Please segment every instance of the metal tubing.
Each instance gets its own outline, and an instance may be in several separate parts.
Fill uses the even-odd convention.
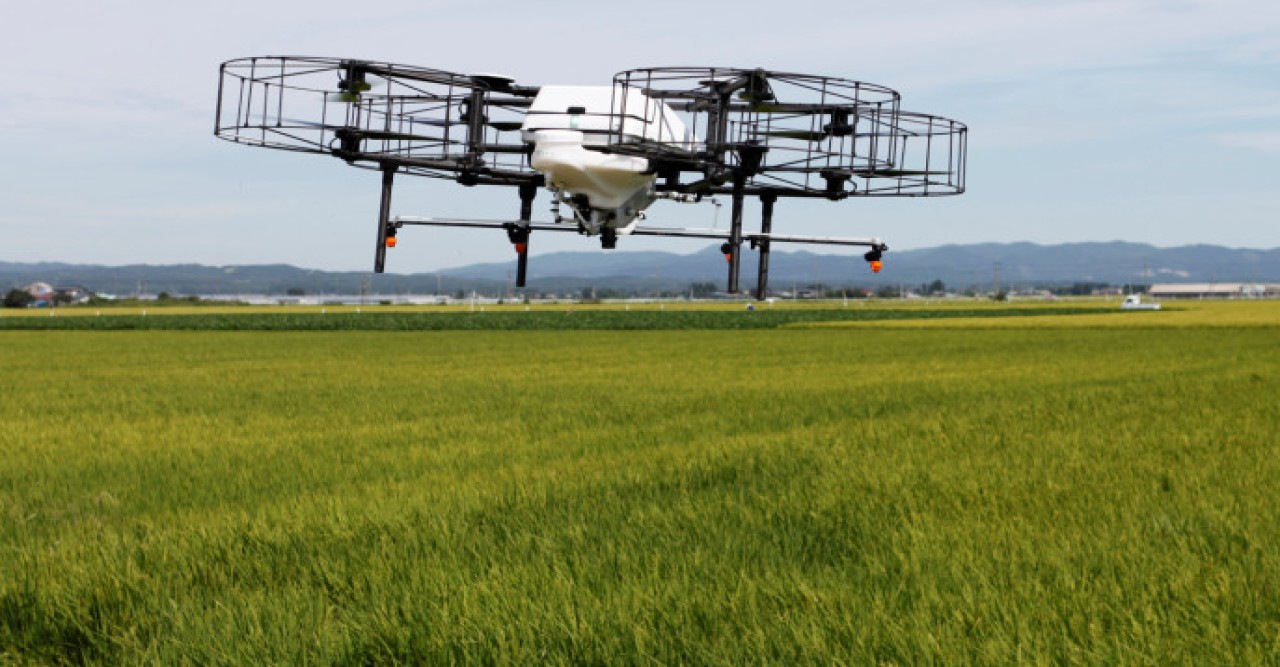
[[[519,249],[517,257],[517,268],[516,287],[523,288],[526,286],[526,282],[528,262],[528,241],[526,240],[523,248]]]
[[[526,222],[530,222],[532,214],[532,205],[537,193],[537,187],[531,183],[525,183],[520,185],[518,190],[521,203],[520,220]]]
[[[468,129],[467,134],[468,158],[478,159],[481,152],[484,136],[485,119],[484,90],[477,88],[472,90],[468,103]]]
[[[756,294],[756,299],[762,301],[766,298],[769,266],[770,242],[769,236],[771,232],[772,220],[774,205],[777,199],[777,195],[770,192],[761,195],[762,208],[761,237],[758,242],[759,256],[758,272]]]
[[[522,243],[517,246],[518,255],[516,287],[523,289],[526,285],[526,281],[528,262],[528,245],[531,234],[528,224],[531,220],[532,212],[532,205],[538,189],[532,184],[526,183],[519,186],[519,194],[521,201],[520,219],[521,223],[521,231],[520,236]]]
[[[219,81],[217,97],[217,103],[215,111],[215,126],[214,133],[217,136],[222,127],[221,122],[223,102],[223,92],[225,77],[226,63],[219,65]]]
[[[728,243],[730,248],[729,269],[727,292],[735,295],[739,290],[740,254],[742,239],[742,221],[744,197],[745,176],[739,169],[734,176],[734,187],[732,197],[732,209],[730,233]]]
[[[391,221],[396,225],[451,227],[481,229],[505,229],[506,225],[523,221],[438,218],[415,216],[397,216]],[[887,249],[881,239],[873,237],[825,237],[773,234],[769,234],[767,238],[772,242],[853,246],[860,246]],[[713,229],[645,227],[637,226],[630,231],[630,236],[650,236],[706,239],[726,241],[729,237],[728,231]],[[540,223],[530,223],[526,225],[530,230],[582,234],[576,226],[564,224]],[[743,239],[759,242],[767,237],[759,233],[742,234]]]
[[[382,171],[382,184],[380,208],[377,229],[377,244],[375,254],[374,273],[383,273],[384,269],[386,253],[387,227],[390,219],[390,208],[395,168],[390,166],[383,166]]]
[[[523,288],[526,286],[526,281],[528,261],[528,250],[527,245],[528,241],[526,239],[525,247],[518,252],[517,261],[517,268],[516,287]]]

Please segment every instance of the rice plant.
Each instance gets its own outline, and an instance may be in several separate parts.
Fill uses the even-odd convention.
[[[1280,339],[1273,319],[1250,325],[1135,328],[1108,314],[1117,326],[983,328],[961,319],[937,329],[854,328],[648,331],[0,331],[0,663],[251,663],[528,662],[913,664],[931,662],[1276,664],[1280,658]]]

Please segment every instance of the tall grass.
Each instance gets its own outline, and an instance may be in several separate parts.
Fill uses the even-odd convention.
[[[1274,663],[1280,660],[1280,439],[1280,340],[1270,328],[1141,330],[534,332],[5,332],[0,421],[0,654],[15,661],[174,663],[364,662],[919,662]]]

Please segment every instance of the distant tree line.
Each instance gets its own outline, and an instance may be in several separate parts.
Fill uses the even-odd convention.
[[[18,289],[11,289],[6,294],[3,301],[4,307],[11,308],[24,308],[29,306],[36,300],[31,294],[24,290]]]

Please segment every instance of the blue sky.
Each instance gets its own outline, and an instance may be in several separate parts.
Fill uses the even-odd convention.
[[[0,260],[127,264],[292,264],[309,268],[363,270],[372,264],[379,176],[328,158],[235,146],[212,137],[218,63],[250,55],[303,54],[391,61],[465,73],[503,72],[526,84],[605,84],[620,70],[654,66],[735,66],[829,75],[887,85],[902,93],[903,108],[957,118],[970,126],[969,191],[960,197],[780,203],[774,223],[776,232],[880,237],[897,249],[980,242],[1125,240],[1167,246],[1201,243],[1258,248],[1280,247],[1280,4],[1267,0],[1178,1],[974,0],[778,2],[439,2],[389,0],[357,7],[348,2],[222,2],[217,5],[123,0],[111,3],[79,2],[9,3],[0,13],[7,32],[0,54],[7,65],[0,105]],[[513,257],[501,232],[412,229],[389,256],[389,271],[414,272]],[[496,188],[463,188],[447,182],[400,178],[393,213],[445,217],[511,217],[519,210],[514,191]],[[715,209],[660,202],[649,211],[651,223],[710,227]],[[597,250],[595,241],[568,235],[534,237],[531,251]],[[706,244],[625,238],[618,248],[692,252]],[[535,206],[535,218],[548,218],[545,193]]]

